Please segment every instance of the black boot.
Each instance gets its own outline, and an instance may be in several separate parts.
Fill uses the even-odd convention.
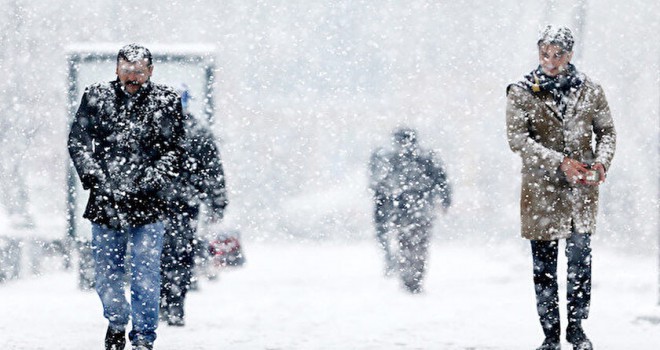
[[[168,316],[167,321],[169,326],[177,326],[181,327],[185,325],[184,315],[183,300],[171,303],[168,306]]]
[[[586,336],[579,322],[573,322],[568,325],[566,332],[566,340],[573,345],[573,350],[593,350],[593,346],[590,340]]]
[[[159,306],[159,321],[167,321],[169,317],[169,302],[167,301],[165,297],[161,296],[161,298]]]
[[[537,350],[560,350],[560,340],[558,339],[546,337],[544,341],[541,346],[536,349]]]
[[[124,350],[126,342],[125,335],[125,330],[118,331],[108,327],[105,338],[105,350]]]
[[[560,330],[561,328],[558,322],[553,323],[547,322],[542,322],[543,326],[543,330],[545,338],[541,346],[536,349],[539,350],[560,350]]]

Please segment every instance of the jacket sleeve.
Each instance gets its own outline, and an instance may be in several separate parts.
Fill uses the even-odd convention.
[[[523,164],[538,164],[540,168],[544,168],[549,172],[555,172],[561,164],[564,158],[562,153],[546,147],[532,138],[528,126],[529,120],[529,116],[524,105],[524,99],[523,94],[527,93],[520,87],[513,85],[508,88],[506,113],[507,135],[508,142],[511,150],[519,154],[523,159]]]
[[[105,177],[98,159],[95,155],[95,146],[96,140],[94,139],[95,129],[93,114],[94,107],[90,104],[89,91],[86,91],[83,95],[80,105],[74,117],[71,127],[67,144],[69,153],[84,189],[88,189],[100,185],[105,181]]]
[[[451,185],[448,180],[446,171],[441,161],[432,154],[431,159],[430,157],[432,175],[430,174],[435,184],[434,189],[440,197],[444,208],[450,208],[452,201],[452,190]]]
[[[225,209],[228,204],[224,171],[218,147],[216,146],[215,139],[211,131],[207,129],[202,129],[197,137],[199,142],[196,155],[199,160],[200,168],[193,185],[200,194],[203,201],[212,212],[221,218]]]
[[[369,161],[369,188],[377,195],[384,195],[383,190],[384,188],[383,183],[387,177],[389,171],[388,170],[389,165],[387,164],[387,160],[382,149],[383,148],[377,148],[371,155]]]
[[[596,161],[604,165],[605,169],[609,169],[612,159],[613,159],[616,147],[616,132],[608,103],[604,93],[602,87],[598,86],[596,90],[596,95],[595,114],[593,120],[593,130],[596,137],[596,150],[595,148]]]

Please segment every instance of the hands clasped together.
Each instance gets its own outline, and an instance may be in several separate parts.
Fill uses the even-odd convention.
[[[600,163],[596,163],[590,167],[586,164],[571,158],[565,157],[561,163],[560,168],[570,182],[593,186],[597,186],[604,182],[606,177],[605,174],[605,167]]]

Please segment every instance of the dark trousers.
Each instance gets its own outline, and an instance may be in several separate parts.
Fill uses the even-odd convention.
[[[161,262],[161,308],[167,310],[168,306],[178,306],[177,309],[182,311],[184,300],[190,287],[193,274],[195,248],[196,222],[197,212],[193,213],[182,213],[172,216],[166,220],[165,232]]]
[[[384,251],[386,265],[388,268],[393,266],[394,258],[390,249],[390,238],[389,234],[391,230],[392,225],[388,219],[392,212],[391,205],[388,205],[387,197],[378,194],[375,198],[375,204],[374,219],[376,231],[376,235],[379,246]]]
[[[560,319],[558,297],[557,268],[558,240],[549,241],[531,240],[533,260],[533,276],[535,287],[538,314],[546,337],[559,338],[560,332]],[[567,308],[569,323],[579,321],[588,317],[591,294],[591,257],[590,234],[580,234],[574,232],[566,241],[565,253],[567,258]]]
[[[399,251],[400,249],[399,264],[402,279],[406,288],[413,293],[417,293],[421,292],[427,264],[428,251],[431,226],[431,222],[427,220],[415,220],[407,225],[399,225],[398,229]]]

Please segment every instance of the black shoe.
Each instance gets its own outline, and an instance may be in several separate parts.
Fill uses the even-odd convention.
[[[183,305],[183,301],[169,304],[167,315],[167,322],[169,326],[177,326],[181,327],[185,325]]]
[[[183,317],[172,315],[171,314],[168,318],[167,323],[170,326],[174,326],[181,327],[185,326],[185,321]]]
[[[167,303],[161,301],[159,308],[159,321],[167,321],[169,316],[169,308]]]
[[[137,345],[133,345],[132,349],[135,350],[153,350],[153,345],[151,344],[135,344]]]
[[[568,325],[566,333],[566,340],[573,345],[573,350],[593,350],[593,346],[590,340],[586,336],[581,326],[582,325]]]
[[[125,334],[125,330],[119,331],[115,330],[109,327],[108,327],[105,338],[105,350],[124,350],[126,343]]]
[[[559,339],[545,338],[545,339],[541,346],[536,349],[537,350],[560,350],[560,343]]]

